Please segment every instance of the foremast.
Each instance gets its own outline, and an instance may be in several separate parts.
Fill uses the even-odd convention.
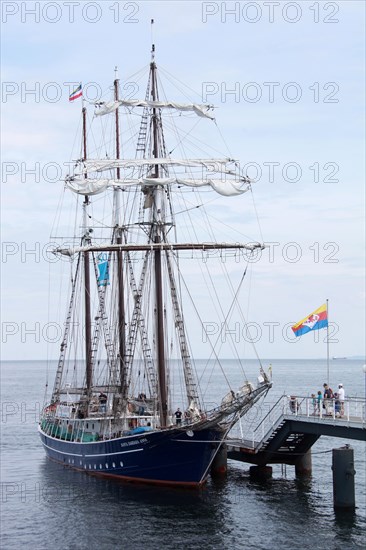
[[[169,187],[165,189],[161,184],[153,187],[152,198],[152,223],[153,230],[152,241],[156,246],[153,252],[154,258],[156,313],[157,368],[158,372],[159,388],[160,418],[162,426],[166,426],[168,406],[165,346],[164,308],[163,299],[162,268],[164,260],[166,267],[171,297],[175,326],[176,326],[185,382],[188,406],[197,412],[200,408],[199,397],[191,363],[184,325],[183,316],[180,305],[174,273],[172,252],[161,248],[158,244],[168,244],[166,228],[168,224],[166,218],[166,197],[170,192]],[[166,158],[163,129],[160,109],[152,107],[152,158]],[[150,94],[152,102],[159,102],[159,98],[157,82],[157,67],[155,61],[155,45],[152,45],[152,57],[150,65],[150,75],[149,82],[151,86]],[[160,178],[167,175],[167,167],[155,163],[154,168],[154,178]]]
[[[161,427],[166,427],[168,410],[166,372],[164,322],[163,290],[162,285],[162,257],[160,249],[155,249],[154,254],[155,298],[156,302],[155,318],[156,330],[157,358],[157,365],[159,389],[159,410]],[[165,215],[163,191],[162,187],[158,185],[153,189],[153,200],[152,204],[153,212],[152,227],[153,231],[152,238],[153,242],[157,244],[164,240],[164,229]],[[153,158],[160,158],[159,136],[158,125],[160,121],[158,110],[154,107],[152,111],[153,147]],[[151,78],[151,96],[153,101],[157,101],[158,97],[157,91],[156,72],[156,64],[154,59],[155,45],[152,45],[152,59],[150,64]],[[154,177],[159,178],[161,167],[155,163],[154,172]]]

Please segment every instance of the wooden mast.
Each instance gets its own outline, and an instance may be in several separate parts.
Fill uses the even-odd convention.
[[[164,317],[163,302],[162,279],[162,271],[161,250],[157,249],[154,252],[155,297],[156,301],[156,332],[157,352],[159,391],[160,417],[160,422],[162,427],[167,426],[167,394],[165,364],[164,331]],[[161,190],[156,186],[154,196],[154,221],[155,226],[154,237],[154,243],[161,243],[162,204]],[[157,110],[154,106],[152,119],[153,125],[153,154],[154,158],[159,158],[159,148],[158,119]],[[152,48],[152,60],[150,65],[151,73],[151,94],[153,102],[157,100],[156,65],[154,60],[155,46],[153,43]],[[159,165],[155,164],[155,178],[159,178]]]
[[[120,160],[120,147],[119,126],[119,109],[117,108],[115,112],[115,124],[116,146],[116,158]],[[114,81],[114,95],[115,101],[119,101],[119,90],[118,86],[119,80],[117,77],[117,66],[116,69],[116,77]],[[117,167],[117,173],[116,171],[117,179],[120,179],[120,167]]]
[[[120,382],[120,390],[123,398],[125,397],[126,387],[125,358],[126,351],[125,322],[124,284],[123,265],[123,254],[122,250],[118,250],[117,254],[118,286],[118,324],[119,346],[119,360]],[[120,189],[115,189],[116,227],[117,234],[116,243],[122,246],[122,229],[120,225]],[[120,160],[119,115],[119,109],[117,108],[115,112],[115,127],[116,149],[116,158]],[[116,74],[114,82],[114,95],[115,101],[119,101],[119,90],[118,85],[119,81]],[[116,175],[118,181],[120,178],[120,168],[117,166]]]
[[[86,250],[83,254],[84,264],[84,292],[85,314],[85,347],[86,369],[86,387],[89,396],[92,385],[92,361],[91,338],[92,338],[91,331],[91,317],[90,294],[90,277],[89,254]],[[90,239],[88,229],[88,219],[87,208],[90,203],[88,195],[85,195],[83,206],[84,210],[84,231],[85,229],[84,240],[85,243],[90,243]],[[84,106],[82,109],[83,133],[83,157],[85,161],[87,157],[86,126],[86,109]],[[85,178],[87,178],[87,174],[85,172]]]

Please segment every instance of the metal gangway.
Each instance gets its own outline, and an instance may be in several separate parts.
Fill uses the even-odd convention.
[[[322,435],[348,439],[366,441],[366,400],[361,398],[346,398],[343,404],[335,399],[323,399],[319,402],[312,397],[292,396],[282,395],[253,429],[244,428],[240,423],[230,433],[226,441],[229,458],[259,465],[278,463],[289,464],[295,464],[299,457],[307,453],[318,439]]]

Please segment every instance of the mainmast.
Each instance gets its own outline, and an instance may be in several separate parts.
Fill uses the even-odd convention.
[[[162,428],[167,425],[167,409],[168,411],[167,399],[164,336],[164,314],[163,301],[162,278],[162,267],[161,250],[157,249],[154,252],[155,297],[156,301],[156,329],[157,357],[159,388],[160,420]],[[162,189],[161,185],[154,188],[153,220],[154,228],[154,243],[160,243],[162,240],[163,214],[164,216]],[[158,112],[155,106],[152,110],[153,140],[153,158],[159,158],[159,141]],[[155,52],[155,46],[153,43],[152,48],[152,60],[150,64],[151,76],[151,95],[153,101],[157,101],[156,65],[154,60]],[[160,167],[156,163],[154,174],[155,178],[159,178]]]
[[[89,254],[86,250],[83,254],[84,264],[84,291],[85,313],[85,347],[86,369],[86,388],[89,396],[92,385],[92,359],[91,336],[91,316],[90,293],[90,277]],[[83,205],[83,214],[84,218],[83,222],[84,230],[83,242],[88,246],[90,243],[90,236],[88,226],[88,206],[90,203],[88,195],[86,194]],[[85,161],[87,157],[86,128],[86,109],[84,106],[82,109],[83,133],[83,157]],[[85,178],[87,178],[87,174],[85,174]]]
[[[119,111],[120,110],[116,109],[115,114],[115,125],[116,147],[116,158],[120,160],[120,148],[119,125]],[[115,69],[114,91],[114,95],[115,101],[119,101],[119,81],[117,73],[117,66]],[[120,179],[120,169],[121,168],[117,167],[116,175],[118,180]],[[117,214],[118,216],[118,211]]]
[[[117,253],[117,268],[118,290],[118,327],[119,349],[120,390],[123,395],[126,390],[126,380],[125,361],[126,351],[125,322],[124,282],[123,269],[123,253],[120,249]],[[116,189],[114,193],[115,201],[115,217],[116,239],[116,243],[121,245],[123,243],[122,236],[122,229],[120,221],[120,189]],[[119,119],[119,110],[115,110],[115,127],[116,149],[116,158],[120,159]],[[114,95],[115,101],[119,101],[119,80],[117,77],[117,67],[116,70],[116,77],[114,81]],[[118,166],[115,173],[118,181],[120,178],[120,168]]]

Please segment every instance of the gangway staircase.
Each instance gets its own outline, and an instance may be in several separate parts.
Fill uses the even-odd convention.
[[[328,414],[324,414],[324,410],[321,405],[319,412],[314,408],[312,398],[305,397],[293,399],[286,396],[282,396],[275,404],[252,433],[250,439],[246,436],[239,439],[230,436],[226,441],[228,454],[228,458],[261,466],[278,463],[296,465],[299,458],[308,452],[321,435],[330,436],[339,438],[366,441],[366,403],[365,399],[350,398],[345,401],[342,413],[338,411],[334,401],[327,406]]]

